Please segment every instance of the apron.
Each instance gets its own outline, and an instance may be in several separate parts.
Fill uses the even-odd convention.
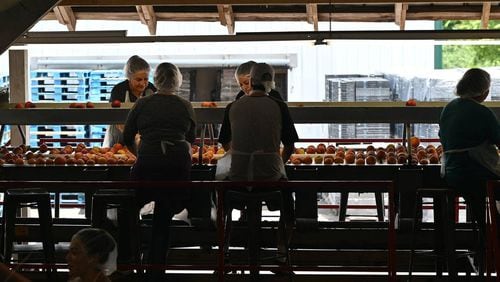
[[[468,148],[460,149],[450,150],[443,152],[441,159],[441,177],[444,177],[446,172],[445,163],[446,165],[446,154],[460,153],[467,152],[470,158],[476,161],[482,166],[498,177],[500,177],[500,169],[499,158],[496,146],[486,141],[481,144],[477,146]]]
[[[265,156],[269,162],[275,162],[276,166],[280,168],[277,174],[267,180],[273,181],[281,179],[286,178],[286,174],[284,164],[280,155],[278,152],[264,152],[260,150],[251,152],[252,153],[243,152],[235,150],[230,150],[232,156],[248,156],[247,171],[246,173],[248,181],[255,181],[255,157],[261,156]],[[251,191],[252,187],[249,187],[248,190]]]

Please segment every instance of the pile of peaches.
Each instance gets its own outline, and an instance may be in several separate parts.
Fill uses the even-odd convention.
[[[80,143],[74,147],[69,144],[62,148],[50,148],[45,144],[41,144],[37,151],[32,151],[26,145],[21,145],[10,150],[4,146],[0,147],[0,165],[6,164],[23,165],[91,165],[100,164],[104,165],[121,164],[133,164],[136,160],[135,156],[119,143],[115,144],[110,148],[95,147],[89,148],[83,143]]]
[[[289,163],[294,165],[309,164],[322,164],[326,165],[339,164],[365,165],[388,164],[407,164],[409,157],[407,148],[399,144],[388,144],[385,148],[381,147],[376,148],[370,144],[364,149],[355,149],[343,147],[336,147],[333,145],[318,144],[318,146],[310,145],[306,148],[297,148],[291,157]],[[441,145],[437,146],[430,144],[425,147],[419,145],[412,147],[411,156],[411,163],[417,165],[438,164],[442,153],[442,149]]]
[[[219,147],[216,145],[211,146],[205,145],[201,148],[202,159],[201,157],[202,164],[217,164],[218,159],[219,159],[224,155],[225,151],[222,147]],[[200,160],[200,146],[196,145],[192,145],[192,165],[199,164]]]

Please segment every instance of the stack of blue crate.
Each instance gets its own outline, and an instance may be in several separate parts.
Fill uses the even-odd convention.
[[[87,138],[98,139],[104,139],[105,135],[108,125],[90,125],[87,131]],[[91,146],[99,146],[99,148],[102,144],[102,142],[92,142]]]
[[[87,98],[89,90],[89,70],[55,70],[51,69],[49,70],[36,70],[31,72],[31,86],[32,100],[39,102],[46,102],[85,101]]]
[[[40,139],[68,139],[85,138],[85,125],[30,125],[30,146],[35,147],[39,146]],[[63,147],[69,144],[75,146],[77,142],[64,141],[62,142],[57,141],[55,142],[47,142],[45,143],[51,147]]]
[[[111,92],[113,87],[125,79],[124,77],[123,70],[96,70],[90,72],[90,81],[89,79],[90,87],[89,100],[95,102],[108,102],[110,98]]]

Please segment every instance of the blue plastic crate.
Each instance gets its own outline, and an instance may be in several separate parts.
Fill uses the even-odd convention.
[[[51,69],[48,69],[44,70],[37,70],[31,71],[31,78],[55,78],[53,79],[60,78],[87,78],[91,75],[90,74],[89,70],[63,70]]]
[[[95,70],[90,72],[90,79],[94,79],[111,78],[116,78],[121,79],[123,80],[125,76],[123,70]]]
[[[93,133],[105,133],[108,127],[108,125],[91,125],[90,128],[90,132]]]

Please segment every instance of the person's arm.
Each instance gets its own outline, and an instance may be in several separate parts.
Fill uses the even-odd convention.
[[[232,103],[226,107],[224,114],[224,116],[220,131],[219,133],[218,142],[222,144],[222,146],[226,152],[230,150],[231,146],[231,134],[232,136],[231,130],[231,126],[229,118],[229,111],[231,107]]]
[[[194,110],[190,102],[186,101],[185,103],[188,114],[191,121],[191,124],[189,129],[186,133],[185,137],[187,142],[192,143],[195,141],[196,137],[196,119],[195,115]]]
[[[282,151],[281,155],[283,162],[284,163],[286,164],[288,160],[289,160],[295,149],[294,144],[284,145],[284,147]]]
[[[129,151],[136,155],[135,142],[135,137],[138,132],[137,122],[137,118],[139,113],[138,106],[142,103],[139,99],[132,107],[129,113],[128,114],[124,129],[123,134],[124,145],[128,148]]]
[[[0,263],[0,281],[4,281],[21,282],[27,282],[31,281],[22,275],[17,273],[14,271],[10,270],[7,266],[2,263]]]
[[[294,123],[289,112],[287,105],[283,102],[279,102],[281,113],[282,119],[282,123],[281,140],[284,146],[282,153],[282,158],[284,163],[286,163],[294,151],[295,148],[293,144],[299,140],[299,138],[295,128]]]

